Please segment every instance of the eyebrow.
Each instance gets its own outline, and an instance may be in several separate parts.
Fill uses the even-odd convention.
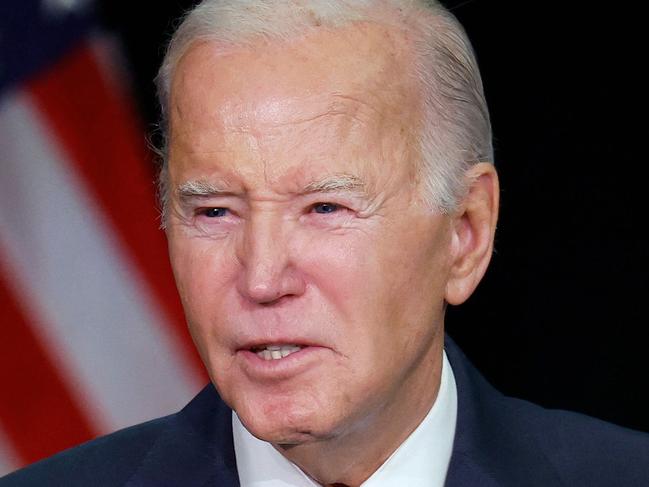
[[[224,186],[214,183],[202,180],[193,180],[191,181],[187,181],[179,185],[176,189],[176,193],[181,200],[187,200],[193,198],[207,198],[227,194],[231,194],[231,191]]]
[[[361,193],[365,191],[366,186],[362,179],[356,176],[347,174],[336,174],[327,176],[317,181],[312,182],[306,185],[303,189],[303,194],[314,193],[346,192],[345,191]]]

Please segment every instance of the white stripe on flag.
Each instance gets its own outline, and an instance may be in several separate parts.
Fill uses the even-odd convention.
[[[0,426],[0,477],[9,473],[18,468],[21,464],[18,459],[18,456],[14,450],[1,425]]]
[[[81,181],[66,163],[57,144],[51,137],[27,95],[15,94],[6,97],[0,107],[0,240],[13,274],[18,281],[16,287],[37,318],[34,323],[46,323],[51,326],[36,330],[62,366],[64,375],[72,382],[83,402],[90,404],[90,416],[100,428],[110,430],[178,410],[200,387],[197,377],[182,359],[180,347],[170,335],[143,281],[120,248],[101,213]]]

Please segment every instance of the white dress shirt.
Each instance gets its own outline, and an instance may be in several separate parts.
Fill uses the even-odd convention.
[[[440,388],[436,400],[428,414],[413,432],[377,470],[363,483],[361,487],[402,487],[406,485],[410,487],[443,487],[450,462],[455,432],[457,412],[457,390],[452,370],[444,351]],[[258,439],[248,432],[234,412],[232,416],[234,444],[237,466],[241,487],[320,487],[296,466],[279,453],[271,444]]]

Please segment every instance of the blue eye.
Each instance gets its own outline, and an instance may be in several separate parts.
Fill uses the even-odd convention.
[[[225,208],[216,207],[214,208],[208,208],[202,211],[203,215],[209,218],[218,218],[226,216],[228,210]]]
[[[322,214],[326,214],[333,213],[340,209],[341,208],[337,205],[332,203],[318,203],[313,206],[313,210],[317,213]]]

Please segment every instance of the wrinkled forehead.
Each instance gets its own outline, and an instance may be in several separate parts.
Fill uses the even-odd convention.
[[[333,30],[327,29],[279,41],[258,41],[244,47],[232,47],[213,41],[196,42],[182,58],[172,79],[170,112],[171,132],[187,129],[186,124],[221,122],[241,126],[276,122],[277,111],[295,108],[296,116],[305,118],[336,109],[336,104],[363,107],[378,119],[385,118],[411,120],[419,105],[419,90],[412,74],[412,57],[406,35],[392,27],[369,23],[361,23]],[[244,119],[253,116],[254,120]]]

